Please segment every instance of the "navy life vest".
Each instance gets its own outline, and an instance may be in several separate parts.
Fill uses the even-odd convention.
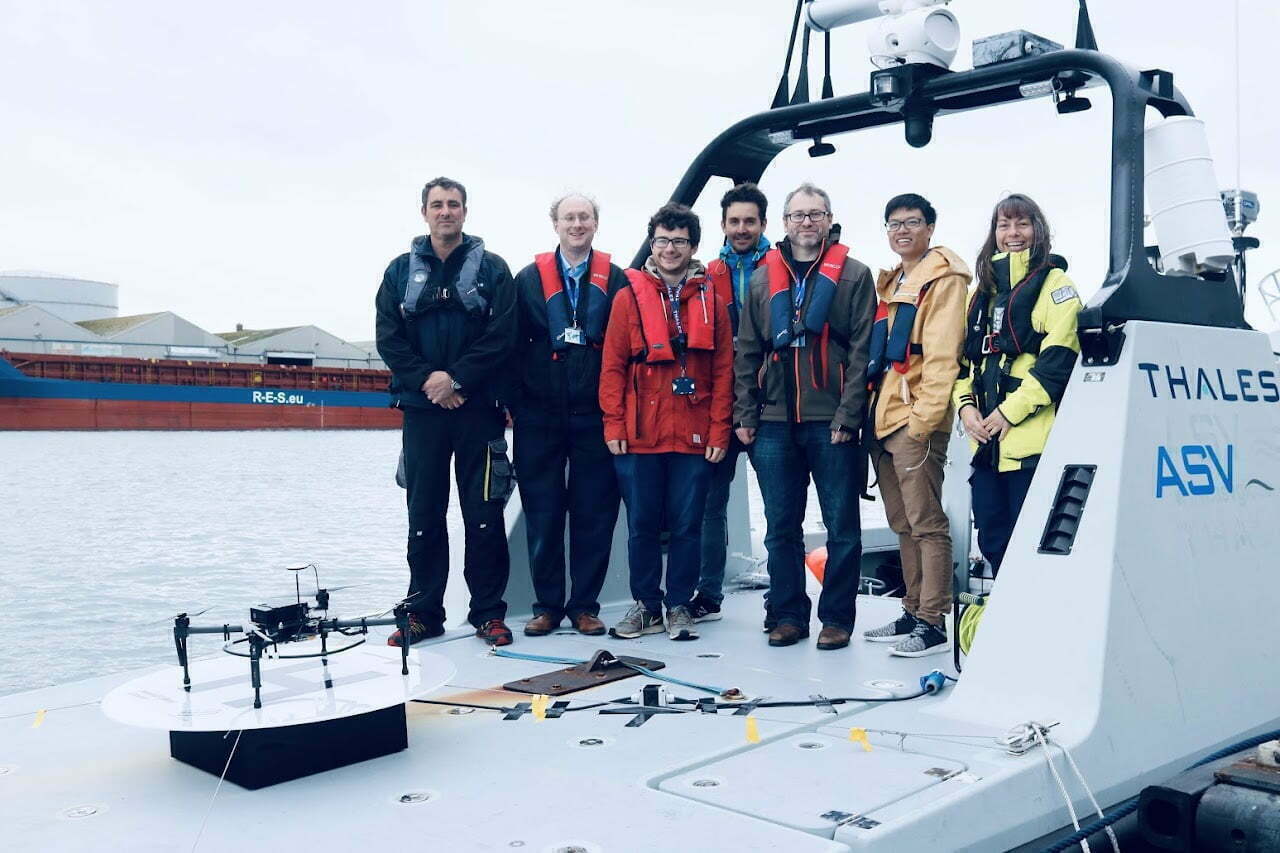
[[[575,326],[575,318],[590,343],[599,345],[603,340],[607,318],[608,302],[608,284],[610,272],[611,255],[592,249],[586,280],[579,283],[579,299],[576,319],[572,314],[556,251],[535,255],[535,264],[538,271],[547,312],[547,324],[553,353],[565,351],[571,345],[565,341],[565,329]]]
[[[807,332],[822,336],[827,325],[827,318],[849,250],[848,246],[835,242],[826,247],[814,271],[812,267],[805,286],[813,288],[798,311],[793,302],[791,287],[794,276],[779,247],[770,250],[765,257],[769,286],[770,346],[777,351],[789,346],[793,340]]]

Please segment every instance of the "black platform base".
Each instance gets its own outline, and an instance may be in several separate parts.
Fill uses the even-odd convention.
[[[407,748],[406,706],[401,704],[359,715],[307,724],[243,731],[226,774],[226,780],[253,790],[393,753]],[[237,731],[229,732],[170,732],[171,757],[220,777],[236,740]]]

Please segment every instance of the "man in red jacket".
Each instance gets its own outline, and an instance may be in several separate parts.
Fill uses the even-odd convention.
[[[627,270],[630,287],[616,296],[604,341],[599,392],[606,443],[614,459],[629,525],[628,555],[633,606],[612,631],[614,637],[631,638],[662,631],[665,626],[672,640],[694,640],[698,635],[688,606],[699,577],[701,527],[712,466],[721,462],[729,445],[733,390],[733,335],[727,308],[706,281],[704,265],[692,258],[700,239],[700,220],[687,206],[672,203],[663,206],[648,222],[651,253],[642,270]],[[665,596],[662,587],[662,557],[659,539],[664,520],[670,533]]]

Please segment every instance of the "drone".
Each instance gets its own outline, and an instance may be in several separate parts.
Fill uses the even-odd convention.
[[[178,659],[183,671],[182,683],[184,691],[191,692],[191,680],[189,672],[188,639],[191,634],[222,634],[224,653],[250,660],[250,679],[254,694],[253,708],[261,709],[261,662],[263,658],[294,659],[318,658],[327,665],[328,658],[362,645],[371,626],[396,625],[404,638],[409,635],[409,616],[408,603],[413,596],[400,601],[390,610],[350,619],[328,618],[330,593],[346,587],[321,588],[315,564],[301,564],[286,567],[294,573],[296,601],[282,605],[264,604],[250,607],[248,626],[226,623],[219,625],[192,625],[192,616],[184,612],[174,616],[173,634]],[[316,601],[314,606],[301,594],[300,575],[309,569],[315,574],[316,592],[305,597]],[[319,651],[290,653],[290,646],[319,638]],[[401,675],[407,677],[409,644],[401,643]],[[332,649],[329,645],[332,634],[359,638]],[[326,673],[325,688],[332,688],[332,682]]]

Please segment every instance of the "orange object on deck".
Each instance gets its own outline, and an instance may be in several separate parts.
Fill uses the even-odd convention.
[[[828,555],[826,546],[820,546],[806,554],[805,559],[806,566],[819,582],[823,582],[825,570]]]

